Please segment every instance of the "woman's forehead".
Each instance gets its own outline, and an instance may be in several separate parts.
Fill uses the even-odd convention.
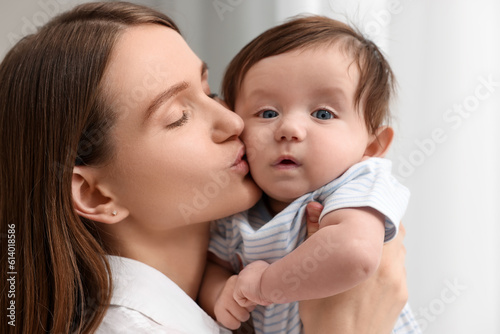
[[[169,77],[175,80],[175,76],[187,72],[191,69],[199,72],[201,61],[193,52],[189,47],[180,34],[169,28],[159,25],[147,24],[126,29],[117,42],[112,53],[108,66],[108,73],[112,78],[117,76],[120,82],[130,80],[135,81],[144,76],[156,75],[156,80],[165,80]]]
[[[128,106],[132,104],[136,107],[143,104],[162,89],[182,81],[189,82],[195,80],[200,80],[200,69],[202,62],[189,47],[180,34],[169,28],[160,25],[148,24],[127,28],[118,40],[112,52],[103,81],[103,87],[106,95],[115,103],[123,104],[125,99]]]

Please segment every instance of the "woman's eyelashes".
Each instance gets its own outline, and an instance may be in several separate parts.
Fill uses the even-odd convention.
[[[185,111],[183,111],[182,114],[181,118],[180,118],[176,121],[167,125],[166,128],[167,129],[173,129],[179,127],[183,125],[188,121],[189,117],[188,113]]]
[[[172,129],[179,127],[185,124],[186,124],[189,119],[189,114],[184,109],[182,112],[182,116],[176,121],[167,125],[165,128],[169,130]],[[217,93],[208,93],[207,95],[208,97],[217,101],[219,100],[218,95]]]

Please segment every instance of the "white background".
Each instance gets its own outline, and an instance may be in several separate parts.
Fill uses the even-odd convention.
[[[298,1],[242,0],[210,0],[146,1],[142,2],[164,11],[176,21],[192,47],[210,66],[212,90],[217,91],[223,70],[233,55],[252,38],[269,27],[282,22],[285,18],[304,12],[317,13],[352,22],[377,42],[387,54],[399,83],[399,97],[393,108],[397,138],[389,156],[394,161],[394,173],[412,192],[411,202],[404,220],[407,231],[407,268],[411,304],[425,334],[446,333],[464,334],[477,333],[500,333],[499,251],[500,223],[500,131],[500,2],[496,0],[396,0],[359,1],[337,0]],[[44,24],[49,17],[75,5],[80,0],[2,0],[0,7],[0,58],[21,35],[32,30],[32,25]]]

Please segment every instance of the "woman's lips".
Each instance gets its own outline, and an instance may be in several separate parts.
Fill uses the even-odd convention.
[[[248,162],[244,159],[245,155],[245,149],[243,146],[238,152],[237,156],[231,167],[231,169],[235,170],[243,174],[247,174],[249,171]]]

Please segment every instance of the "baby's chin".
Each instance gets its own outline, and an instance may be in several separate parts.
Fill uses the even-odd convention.
[[[287,206],[297,199],[306,194],[315,191],[320,188],[331,182],[332,180],[329,176],[328,179],[322,180],[314,180],[317,181],[312,183],[306,184],[302,183],[301,187],[294,187],[289,184],[278,189],[266,189],[266,187],[263,187],[265,201],[268,207],[272,213],[276,214],[283,210]]]
[[[298,193],[295,195],[291,193],[287,193],[287,196],[280,196],[280,194],[273,193],[273,194],[264,193],[264,200],[269,211],[274,215],[275,215],[284,209],[295,200],[300,197],[304,193]]]

